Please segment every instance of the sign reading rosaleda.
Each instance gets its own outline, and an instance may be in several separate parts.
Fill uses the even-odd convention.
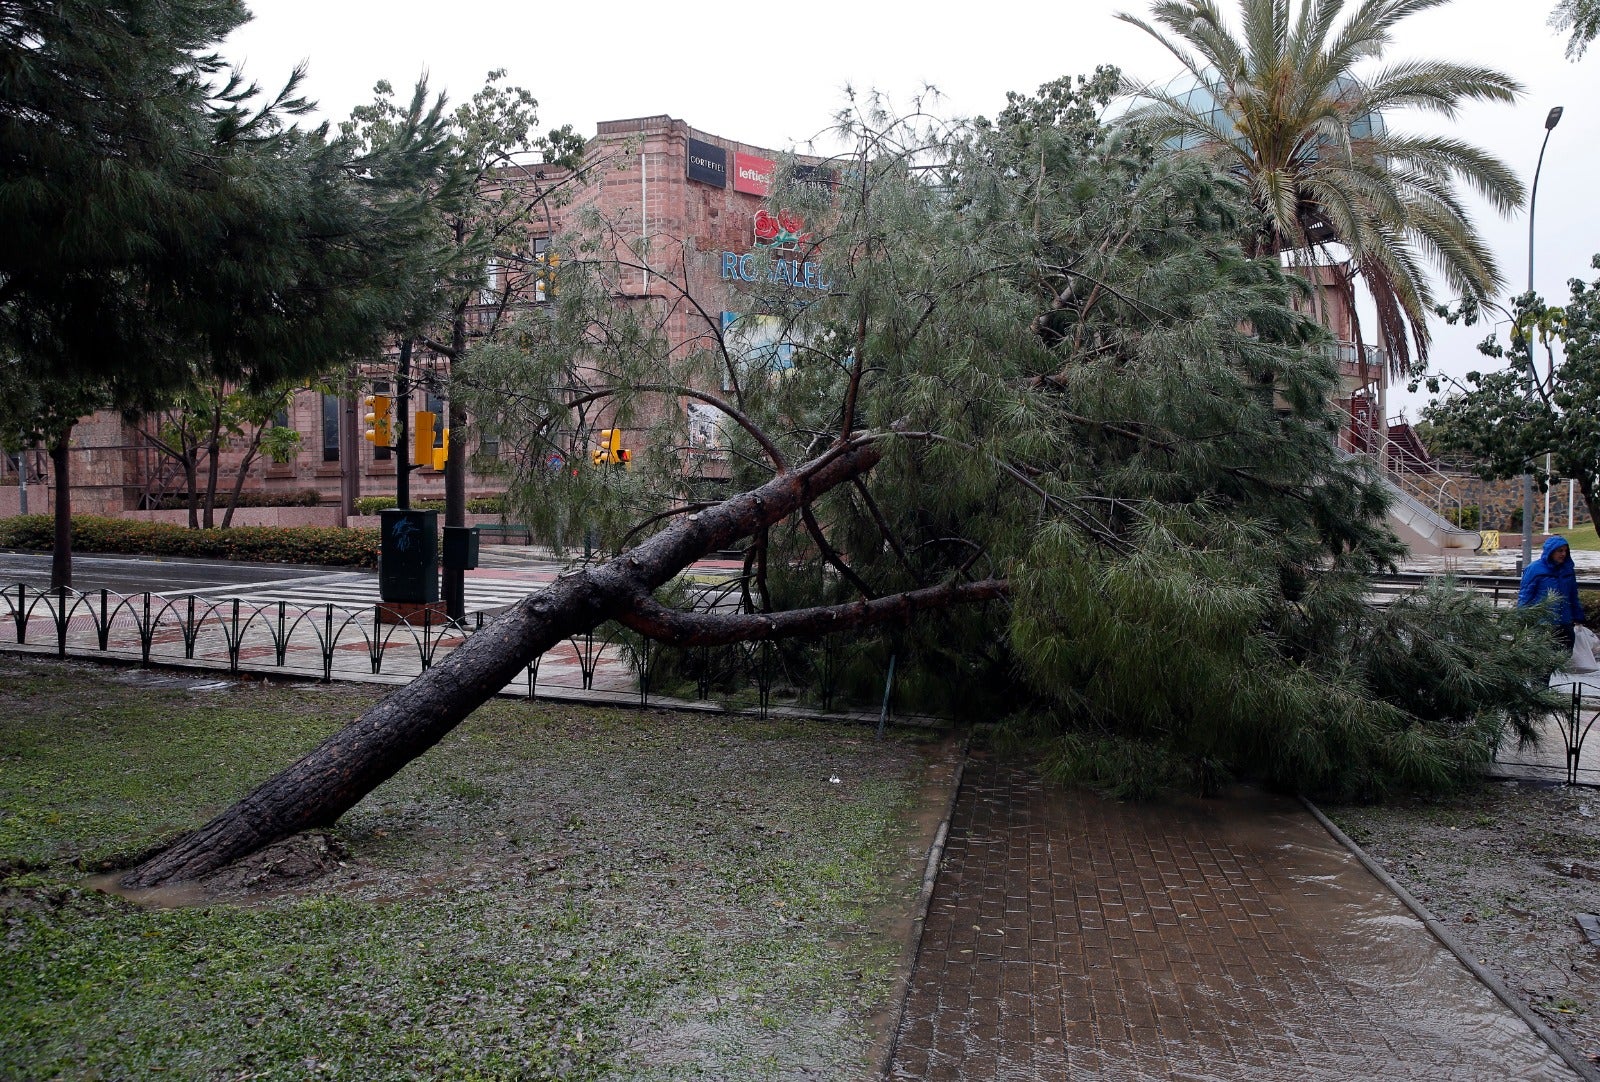
[[[815,262],[777,258],[773,260],[765,276],[768,281],[797,288],[826,291],[831,289],[831,282],[825,278],[822,265]],[[725,251],[721,253],[720,278],[727,281],[757,282],[759,266],[754,253],[741,254]]]

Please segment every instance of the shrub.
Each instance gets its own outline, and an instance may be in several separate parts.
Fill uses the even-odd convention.
[[[1479,529],[1480,517],[1480,508],[1473,503],[1456,508],[1452,507],[1444,509],[1444,517],[1454,525],[1462,529],[1469,530]]]
[[[505,514],[506,502],[503,494],[470,498],[467,502],[467,514]],[[395,506],[394,496],[359,497],[355,502],[356,514],[365,516],[373,515]],[[444,510],[444,501],[440,499],[415,499],[411,501],[413,510]]]
[[[376,567],[379,547],[378,530],[369,528],[305,527],[232,527],[228,529],[192,530],[178,524],[145,522],[92,516],[75,516],[72,522],[73,548],[83,552],[173,556],[259,562],[278,562],[367,567]],[[54,526],[51,515],[29,515],[0,520],[0,547],[46,550],[53,548]]]
[[[320,493],[315,489],[264,491],[241,491],[236,506],[240,508],[251,507],[273,507],[318,506],[322,503]],[[187,494],[173,493],[148,501],[150,510],[186,510],[188,506]],[[227,493],[218,491],[214,506],[217,512],[224,511],[228,505]]]

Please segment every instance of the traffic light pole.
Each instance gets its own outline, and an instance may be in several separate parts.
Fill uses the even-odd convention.
[[[465,410],[451,389],[446,410],[446,457],[444,473],[445,489],[445,505],[444,526],[449,527],[465,527],[465,459],[464,448],[466,424]],[[464,593],[464,569],[459,567],[444,567],[442,582],[442,596],[449,618],[459,621],[465,618]],[[456,312],[452,330],[451,376],[466,351],[466,321],[463,307]],[[458,223],[458,241],[463,227]]]
[[[411,508],[410,497],[411,452],[409,440],[409,403],[411,391],[410,368],[412,341],[405,338],[400,346],[394,406],[396,439],[392,441],[392,455],[396,456],[396,506],[404,511]]]

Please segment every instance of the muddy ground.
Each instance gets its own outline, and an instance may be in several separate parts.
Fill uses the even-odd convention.
[[[503,701],[488,705],[326,832],[298,837],[197,884],[126,898],[115,892],[115,873],[160,841],[199,823],[354,716],[382,691],[349,685],[274,684],[0,655],[0,1078],[859,1079],[875,1073],[929,843],[948,800],[957,749],[941,736],[904,730],[879,743],[870,730],[832,725]]]
[[[1324,811],[1396,879],[1415,895],[1490,972],[1496,975],[1585,1056],[1600,1062],[1600,946],[1588,940],[1577,918],[1600,913],[1600,791],[1545,783],[1490,781],[1449,799],[1407,801],[1376,807],[1324,807]]]

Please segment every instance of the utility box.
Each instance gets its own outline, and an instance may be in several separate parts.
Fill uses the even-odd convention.
[[[452,570],[471,570],[479,567],[479,530],[476,526],[470,527],[457,527],[445,526],[443,532],[443,567]]]
[[[422,603],[438,602],[439,596],[437,511],[388,509],[380,512],[381,528],[379,571],[380,599],[386,602]]]

